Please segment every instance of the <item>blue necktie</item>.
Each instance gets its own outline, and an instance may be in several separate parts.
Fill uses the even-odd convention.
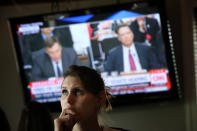
[[[61,77],[62,75],[62,74],[58,65],[58,63],[56,63],[57,73],[58,77]]]

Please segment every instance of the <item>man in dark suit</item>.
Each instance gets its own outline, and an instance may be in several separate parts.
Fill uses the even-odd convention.
[[[105,71],[110,72],[115,71],[122,72],[126,72],[137,71],[145,69],[148,70],[153,69],[161,67],[160,66],[157,61],[156,57],[152,51],[149,46],[148,46],[143,43],[133,43],[134,35],[128,25],[120,25],[118,28],[117,26],[118,40],[123,44],[111,49],[108,56],[105,65],[104,63],[104,67]]]
[[[32,57],[33,59],[33,64],[31,81],[47,80],[48,79],[56,77],[62,77],[63,72],[65,72],[70,65],[81,65],[76,53],[72,48],[68,48],[62,47],[58,41],[53,37],[50,37],[45,40],[45,48],[42,49],[33,53]]]
[[[69,31],[69,27],[63,27],[59,28],[49,27],[46,25],[43,27],[41,27],[40,31],[37,33],[28,35],[24,35],[20,36],[21,48],[24,48],[24,50],[22,50],[22,56],[24,61],[24,65],[32,65],[32,60],[31,55],[32,53],[41,49],[44,48],[44,42],[47,37],[54,37],[63,45],[61,46],[68,47],[72,47],[73,45],[73,43],[70,30]]]

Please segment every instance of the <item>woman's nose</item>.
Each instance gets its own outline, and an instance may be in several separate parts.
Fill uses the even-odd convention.
[[[67,97],[67,101],[69,104],[73,104],[74,102],[74,95],[71,93],[69,93]]]

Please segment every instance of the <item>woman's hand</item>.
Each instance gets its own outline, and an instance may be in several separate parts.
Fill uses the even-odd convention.
[[[57,117],[54,121],[54,129],[55,127],[54,131],[72,131],[72,130],[74,126],[78,121],[78,118],[76,112],[71,111],[73,110],[64,109],[61,113],[58,119]]]

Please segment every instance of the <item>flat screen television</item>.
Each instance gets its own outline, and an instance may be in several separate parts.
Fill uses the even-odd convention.
[[[58,70],[65,72],[69,65],[76,64],[72,59],[77,59],[80,65],[87,66],[96,70],[101,74],[111,94],[115,96],[112,101],[112,105],[124,105],[148,102],[153,101],[170,100],[180,98],[180,92],[178,76],[176,68],[176,61],[169,21],[165,12],[165,5],[164,1],[156,1],[145,1],[117,4],[91,8],[37,15],[9,19],[9,24],[14,46],[22,84],[23,85],[25,102],[33,100],[46,104],[51,110],[56,111],[60,108],[59,104],[61,93],[61,84],[63,80],[62,75],[58,76]],[[59,69],[55,68],[55,58],[51,57],[45,46],[48,37],[56,39],[61,46],[61,61]],[[67,55],[64,58],[63,47],[72,51],[66,51]],[[67,62],[65,67],[63,62]]]

